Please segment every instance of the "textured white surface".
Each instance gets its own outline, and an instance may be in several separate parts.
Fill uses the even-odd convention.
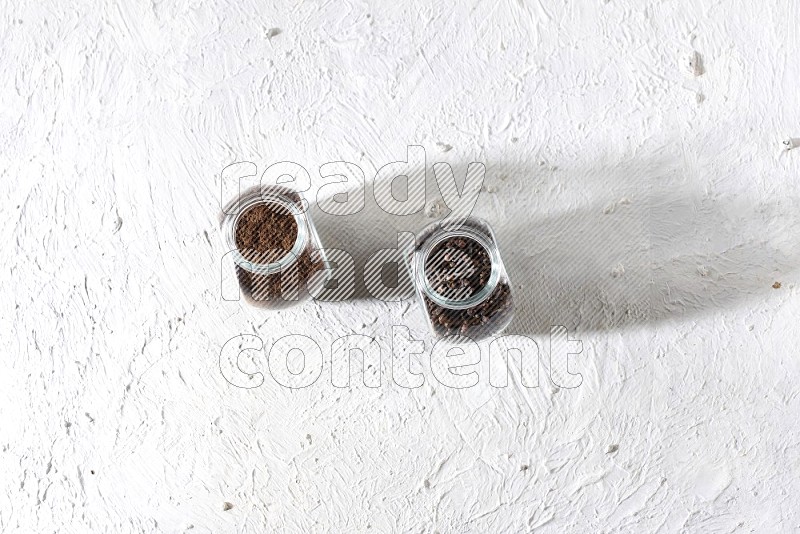
[[[0,155],[2,170],[2,359],[0,379],[0,532],[320,532],[788,532],[800,529],[800,444],[798,250],[800,149],[784,151],[782,141],[800,137],[800,4],[794,1],[473,1],[464,3],[332,2],[272,3],[220,1],[96,2],[44,0],[1,4]],[[404,158],[409,143],[426,147],[429,165],[447,160],[461,177],[470,161],[487,163],[486,189],[475,211],[495,225],[518,297],[519,316],[510,331],[531,335],[544,346],[550,324],[566,324],[585,347],[574,363],[584,380],[577,389],[556,389],[543,378],[539,389],[522,388],[518,374],[504,390],[489,386],[484,358],[479,386],[461,392],[438,386],[427,369],[424,386],[410,391],[392,383],[388,350],[392,324],[406,325],[431,348],[417,305],[360,299],[338,304],[311,303],[279,315],[220,300],[219,172],[232,161],[303,163],[319,187],[319,164],[339,160],[356,162],[370,178],[381,165]],[[329,364],[317,385],[295,392],[268,380],[257,390],[234,389],[220,374],[219,353],[225,341],[241,333],[258,335],[267,346],[286,332],[310,334],[325,349],[334,338],[353,332],[373,335],[385,349],[382,387],[333,388]],[[364,256],[390,243],[397,222],[318,218],[322,238]],[[256,354],[250,365],[265,370],[267,357]],[[379,230],[364,237],[364,224]]]

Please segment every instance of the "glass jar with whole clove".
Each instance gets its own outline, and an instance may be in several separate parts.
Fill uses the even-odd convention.
[[[285,187],[276,185],[250,189],[229,203],[224,209],[221,218],[221,226],[226,246],[233,258],[237,279],[242,293],[250,304],[260,307],[277,309],[287,307],[307,299],[317,289],[326,282],[324,275],[325,256],[316,229],[299,193]]]
[[[443,222],[436,223],[424,229],[417,239],[413,255],[410,260],[418,296],[426,311],[430,328],[437,337],[454,336],[464,336],[476,340],[500,333],[512,321],[514,308],[509,279],[499,252],[495,235],[487,222],[475,217],[469,217],[459,224]]]

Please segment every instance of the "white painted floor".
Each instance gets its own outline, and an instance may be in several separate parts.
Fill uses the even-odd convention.
[[[0,533],[29,532],[793,532],[800,529],[800,327],[800,244],[800,147],[800,100],[800,4],[791,0],[752,2],[596,0],[575,3],[534,0],[439,2],[100,2],[4,2],[0,11],[0,157],[2,205],[0,281],[7,297],[0,306]],[[488,343],[482,343],[477,386],[457,390],[442,385],[430,368],[432,343],[416,301],[382,303],[361,291],[347,302],[312,302],[277,313],[222,299],[220,273],[230,269],[218,223],[224,166],[250,160],[260,172],[279,160],[300,163],[310,172],[309,200],[325,182],[318,167],[335,160],[356,163],[370,184],[380,167],[406,158],[408,145],[424,146],[429,194],[434,183],[433,163],[448,162],[462,179],[470,161],[486,164],[485,182],[474,212],[494,225],[512,282],[518,313],[507,333],[530,336],[540,347],[539,387],[514,364],[506,388],[490,384]],[[376,250],[397,245],[396,231],[420,229],[441,204],[430,194],[426,214],[393,218],[376,210],[368,184],[365,210],[340,218],[312,209],[323,243],[350,251],[359,265]],[[308,388],[289,390],[269,375],[268,349],[288,334],[309,336],[324,355],[322,375]],[[330,357],[334,339],[350,334],[373,336],[382,350],[382,367],[371,367],[366,387],[355,365],[350,388],[334,387]],[[424,352],[402,361],[425,380],[421,388],[402,388],[391,355],[393,325],[424,343]],[[265,350],[246,352],[238,365],[264,384],[245,390],[226,381],[223,345],[240,334]],[[550,325],[563,325],[579,343],[557,345],[562,352],[583,350],[568,361],[548,358]]]

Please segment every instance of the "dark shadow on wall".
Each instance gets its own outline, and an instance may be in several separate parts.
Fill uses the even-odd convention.
[[[680,162],[662,160],[578,169],[555,169],[536,163],[487,165],[486,180],[475,213],[493,225],[513,287],[517,313],[507,333],[548,335],[551,325],[564,325],[574,332],[605,331],[707,313],[736,306],[773,292],[773,282],[791,276],[800,262],[800,248],[795,237],[800,220],[799,199],[781,199],[780,203],[752,205],[742,200],[712,198],[702,193],[699,185],[682,176]],[[438,192],[432,170],[427,168],[426,210],[402,217],[386,213],[375,203],[371,183],[348,193],[365,197],[364,209],[354,215],[332,215],[320,211],[313,201],[311,210],[324,247],[346,249],[356,262],[356,286],[352,299],[372,299],[363,282],[363,267],[369,257],[378,250],[397,246],[397,231],[418,232],[436,219]],[[531,188],[581,188],[585,202],[563,209],[539,204]],[[454,171],[462,177],[466,164]],[[408,276],[400,265],[398,277]]]
[[[620,167],[599,171],[599,183],[624,184],[620,191],[599,202],[542,216],[531,213],[530,218],[517,218],[497,231],[507,251],[504,258],[516,289],[517,314],[507,332],[511,333],[548,335],[552,325],[564,325],[571,331],[604,331],[701,315],[739,306],[774,293],[773,283],[791,276],[800,264],[800,248],[792,228],[800,228],[800,211],[788,209],[791,203],[800,208],[798,199],[754,205],[743,200],[710,198],[676,172],[676,166],[661,161],[635,169]],[[597,168],[585,171],[598,177]]]
[[[367,288],[365,283],[364,268],[370,258],[381,250],[394,249],[398,247],[398,232],[409,232],[415,235],[423,228],[437,219],[426,215],[426,208],[437,195],[432,171],[428,169],[423,209],[415,213],[407,215],[395,215],[384,210],[375,200],[374,182],[368,181],[364,186],[348,190],[346,194],[353,198],[363,199],[363,207],[356,213],[347,215],[328,213],[320,209],[316,202],[312,202],[311,212],[322,242],[327,249],[340,249],[345,251],[353,258],[355,265],[355,288],[350,300],[367,300],[375,298]],[[399,262],[399,257],[395,257],[398,261],[384,269],[382,279],[387,285],[406,289],[407,300],[416,298],[409,289],[411,285],[409,272],[405,266]],[[402,176],[393,183],[392,191],[396,199],[404,199],[408,197],[407,181]],[[415,168],[410,173],[417,174],[423,173],[425,169]],[[404,292],[399,290],[393,293],[399,294]],[[346,198],[341,195],[341,202]]]

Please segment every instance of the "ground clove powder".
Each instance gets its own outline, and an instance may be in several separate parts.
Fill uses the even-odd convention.
[[[229,223],[230,240],[240,255],[235,263],[236,274],[241,289],[249,303],[269,308],[280,308],[297,302],[307,297],[309,280],[324,264],[316,232],[306,212],[302,211],[302,199],[296,192],[283,188],[275,188],[252,191],[241,198],[239,211]]]
[[[236,245],[246,259],[262,263],[275,262],[293,248],[298,234],[298,227],[294,217],[284,206],[272,203],[262,203],[252,207],[242,214],[237,224],[235,234]]]

